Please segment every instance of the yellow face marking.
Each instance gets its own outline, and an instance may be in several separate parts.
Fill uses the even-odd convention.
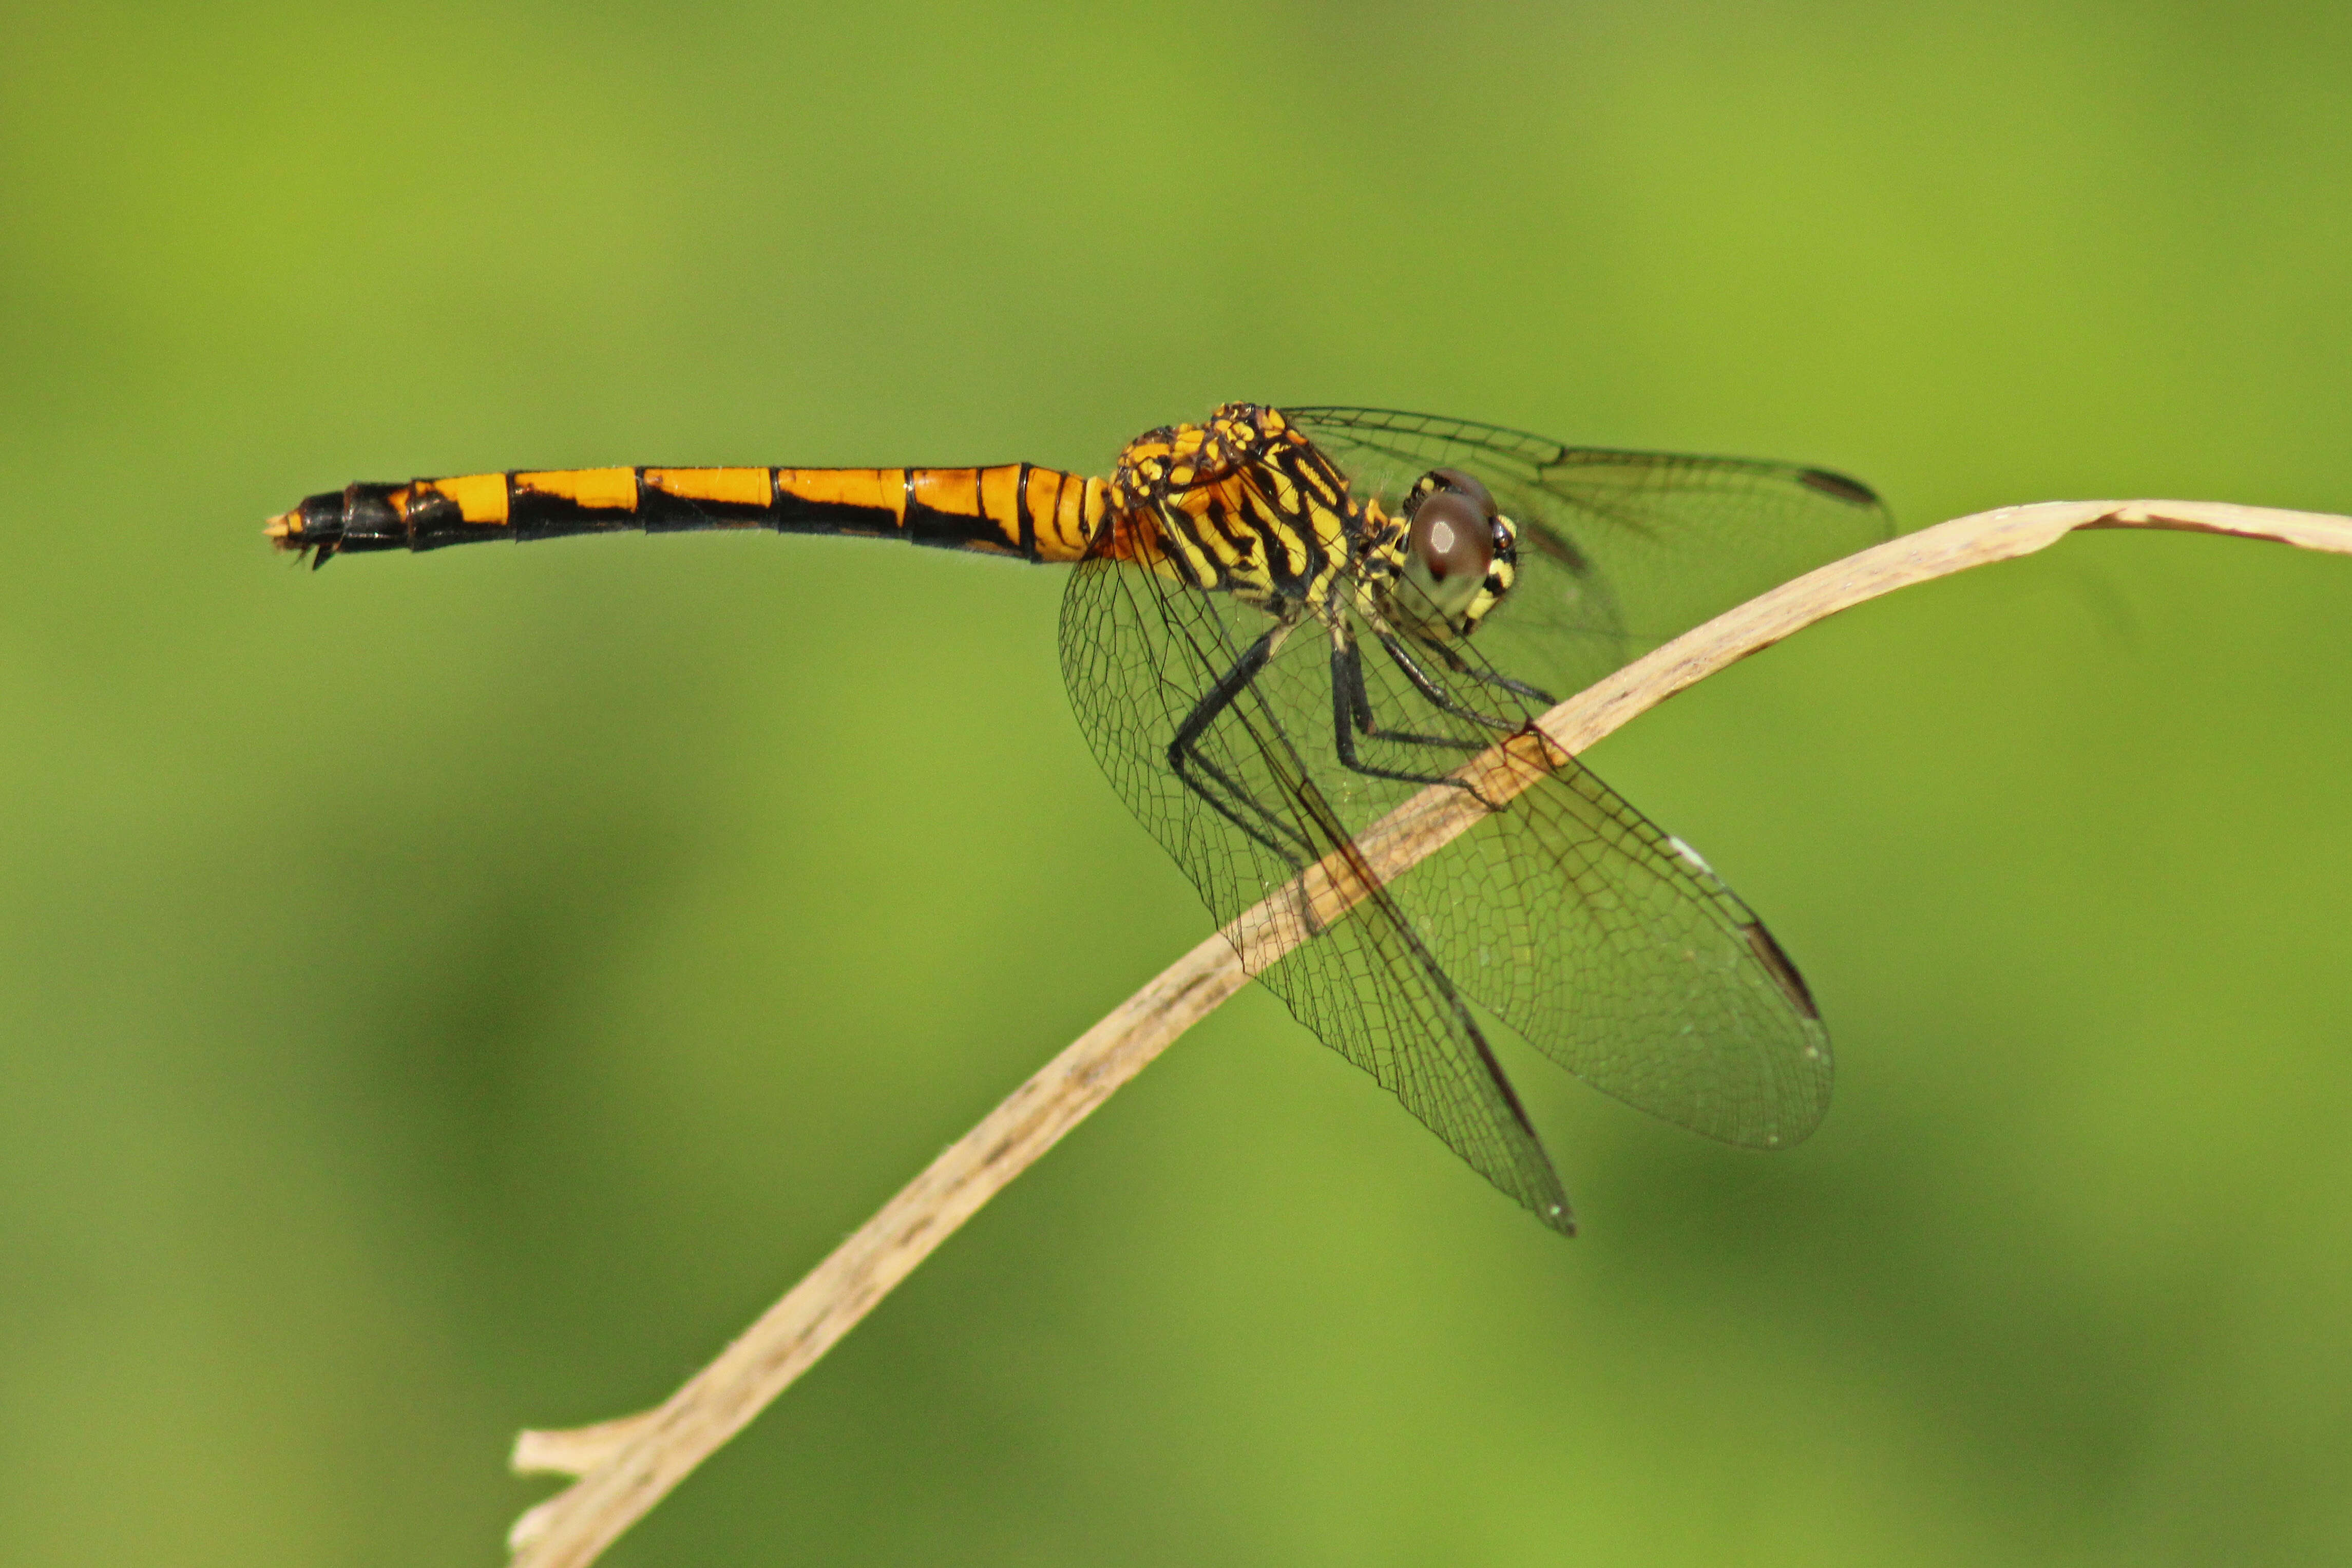
[[[908,484],[914,500],[935,511],[962,516],[977,516],[980,510],[978,471],[971,468],[954,469],[929,468],[912,470]]]
[[[587,509],[634,510],[638,501],[635,470],[629,467],[584,469],[516,473],[513,481],[516,490],[554,496]]]
[[[810,503],[889,510],[903,527],[905,499],[904,471],[896,469],[779,469],[775,471],[775,490]]]
[[[1487,579],[1461,617],[1460,627],[1465,633],[1475,629],[1509,591],[1515,583],[1516,572],[1511,563],[1498,559],[1494,563]]]
[[[767,506],[772,501],[772,472],[765,468],[647,468],[643,479],[646,487],[684,500],[724,504]]]
[[[404,518],[410,507],[423,500],[426,495],[440,495],[456,503],[465,523],[483,525],[504,525],[509,521],[506,475],[494,473],[418,480],[408,490],[397,493],[392,500]]]

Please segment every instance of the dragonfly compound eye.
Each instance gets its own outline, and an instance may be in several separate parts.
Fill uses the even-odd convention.
[[[1472,500],[1488,519],[1494,517],[1498,509],[1486,487],[1474,476],[1459,468],[1443,468],[1432,470],[1424,479],[1423,484],[1433,484],[1441,489],[1458,493]]]
[[[1480,499],[1455,489],[1441,489],[1431,494],[1414,510],[1409,542],[1414,561],[1441,591],[1454,584],[1482,584],[1494,556],[1490,507],[1481,507]]]

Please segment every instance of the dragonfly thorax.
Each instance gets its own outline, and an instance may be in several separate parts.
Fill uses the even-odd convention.
[[[1112,477],[1109,553],[1140,562],[1204,590],[1231,594],[1287,622],[1308,616],[1330,622],[1351,610],[1373,624],[1426,642],[1445,642],[1466,637],[1509,592],[1516,574],[1517,530],[1475,477],[1444,468],[1423,475],[1391,515],[1374,498],[1355,496],[1343,471],[1276,409],[1238,402],[1222,406],[1206,422],[1161,427],[1129,444]]]
[[[1114,523],[1109,551],[1207,591],[1228,593],[1287,620],[1304,612],[1327,615],[1370,537],[1386,529],[1386,520],[1351,494],[1344,474],[1275,409],[1238,402],[1222,406],[1206,422],[1165,426],[1139,437],[1123,451],[1109,484]]]

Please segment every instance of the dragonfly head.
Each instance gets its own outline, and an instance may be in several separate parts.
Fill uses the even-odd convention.
[[[1517,526],[1500,512],[1489,491],[1475,477],[1457,469],[1438,468],[1423,476],[1408,493],[1401,510],[1407,523],[1403,569],[1390,599],[1392,616],[1419,636],[1441,640],[1468,636],[1509,590],[1516,577]]]

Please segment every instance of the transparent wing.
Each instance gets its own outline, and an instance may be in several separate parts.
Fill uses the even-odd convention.
[[[1320,631],[1304,626],[1192,745],[1189,766],[1214,799],[1187,785],[1170,767],[1167,749],[1189,714],[1272,624],[1255,612],[1125,563],[1090,560],[1076,567],[1065,597],[1061,640],[1066,678],[1075,708],[1099,762],[1130,807],[1189,875],[1221,924],[1293,878],[1297,866],[1351,847],[1362,799],[1343,781],[1336,799],[1318,785],[1328,769],[1308,760],[1330,745],[1328,673],[1320,702],[1323,728],[1309,728]],[[1267,954],[1244,952],[1243,958],[1315,1035],[1374,1078],[1485,1177],[1557,1230],[1573,1232],[1567,1197],[1518,1101],[1454,985],[1384,889],[1321,933],[1261,969]]]
[[[1390,886],[1392,898],[1454,984],[1545,1053],[1601,1091],[1690,1130],[1741,1146],[1769,1148],[1798,1142],[1817,1126],[1829,1104],[1833,1069],[1829,1040],[1801,976],[1757,917],[1692,847],[1663,832],[1580,763],[1561,753],[1550,774]],[[1385,743],[1357,743],[1358,761],[1403,771],[1448,769],[1535,713],[1474,645],[1381,647],[1369,627],[1358,626],[1366,709]],[[1346,771],[1328,744],[1319,754],[1357,831],[1418,785]]]
[[[1662,832],[1580,763],[1572,760],[1391,886],[1393,896],[1454,981],[1548,1056],[1605,1093],[1687,1129],[1739,1146],[1773,1149],[1800,1142],[1816,1128],[1829,1107],[1834,1068],[1828,1037],[1798,971],[1752,911],[1691,847]]]
[[[1357,491],[1393,509],[1419,475],[1436,466],[1462,468],[1484,481],[1522,531],[1519,584],[1475,636],[1494,665],[1560,698],[1581,689],[1649,649],[1783,581],[1892,536],[1892,518],[1866,486],[1828,470],[1766,461],[1572,447],[1539,436],[1469,421],[1382,410],[1309,406],[1283,412],[1347,471]]]
[[[1261,974],[1308,1027],[1391,1089],[1477,1170],[1541,1216],[1560,1201],[1557,1178],[1461,998],[1482,1003],[1539,1049],[1602,1091],[1691,1130],[1746,1147],[1786,1146],[1808,1135],[1827,1110],[1832,1069],[1829,1043],[1801,978],[1759,921],[1694,851],[1656,828],[1580,763],[1566,757],[1552,774]],[[1230,919],[1534,714],[1471,649],[1382,645],[1373,628],[1350,621],[1357,698],[1339,687],[1328,631],[1310,621],[1292,630],[1194,744],[1192,787],[1170,767],[1168,747],[1207,693],[1237,668],[1272,624],[1260,613],[1122,563],[1089,562],[1077,568],[1065,601],[1062,639],[1066,682],[1095,752],[1130,806],[1186,870],[1220,922]]]

